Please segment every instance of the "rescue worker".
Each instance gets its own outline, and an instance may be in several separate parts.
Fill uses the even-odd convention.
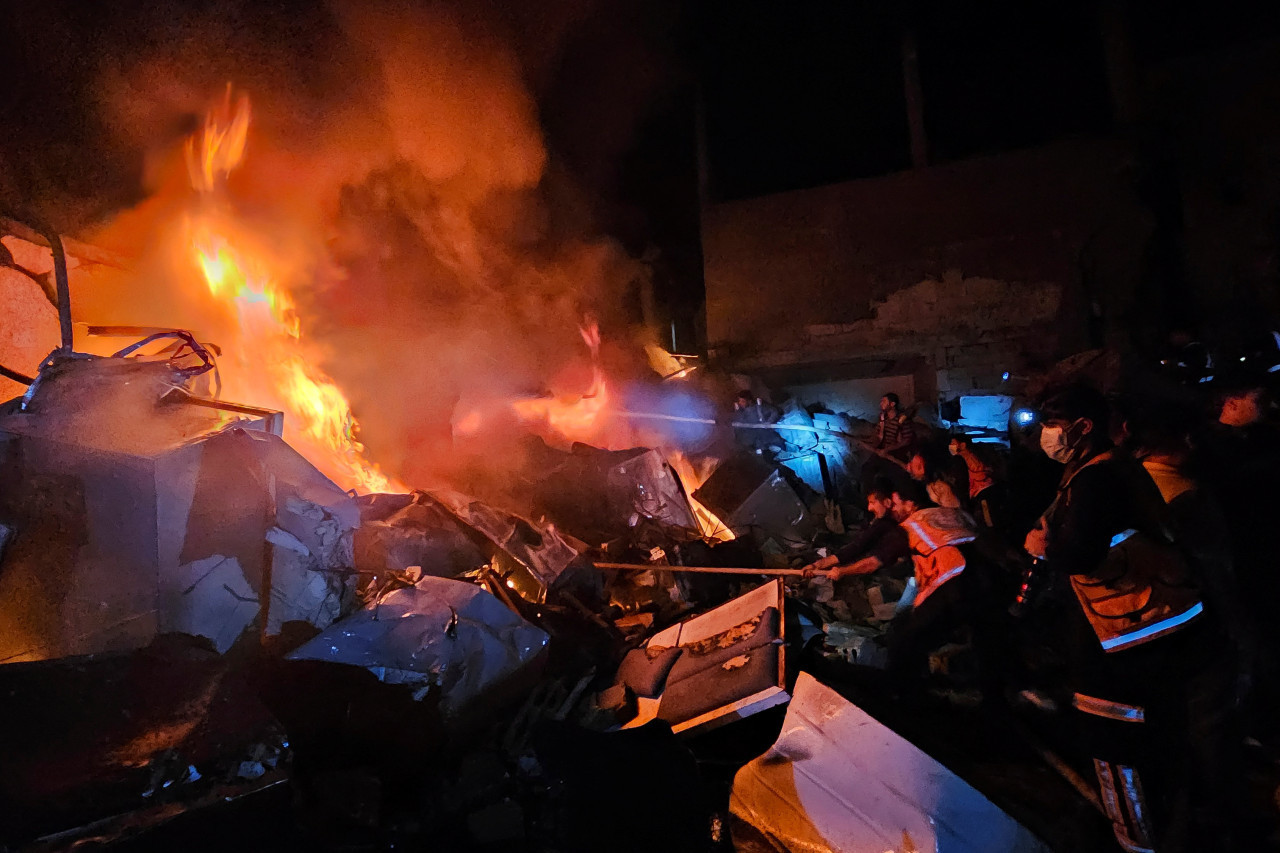
[[[1222,670],[1227,669],[1226,688],[1230,694],[1230,667],[1222,667],[1222,655],[1229,655],[1206,614],[1188,557],[1170,541],[1162,517],[1163,501],[1153,481],[1140,466],[1114,449],[1108,437],[1109,406],[1098,390],[1074,384],[1050,393],[1041,406],[1041,446],[1046,455],[1065,466],[1056,499],[1024,541],[1024,547],[1050,574],[1053,592],[1067,601],[1062,640],[1071,655],[1073,702],[1098,780],[1102,799],[1118,842],[1127,852],[1222,848],[1223,838],[1204,838],[1205,827],[1192,825],[1196,816],[1186,808],[1195,761],[1190,732],[1211,729],[1224,704]]]
[[[924,485],[930,501],[940,507],[962,509],[963,504],[959,497],[954,484],[941,473],[937,466],[932,463],[922,450],[915,450],[908,460],[906,470],[913,480]]]
[[[951,456],[963,463],[967,481],[966,507],[979,524],[989,529],[994,529],[1003,520],[999,511],[998,488],[994,466],[988,463],[978,456],[967,436],[955,435],[950,438],[948,449]]]
[[[822,572],[833,581],[851,575],[869,574],[900,559],[912,558],[915,593],[911,608],[893,619],[885,639],[889,657],[889,672],[903,689],[918,688],[929,654],[965,628],[970,628],[986,682],[984,692],[992,695],[989,678],[995,674],[990,613],[981,593],[984,584],[979,571],[967,571],[973,556],[963,547],[975,539],[974,521],[961,509],[933,506],[921,484],[914,482],[897,487],[893,493],[892,514],[902,534],[885,538],[875,552],[851,564],[839,565]]]
[[[741,391],[735,397],[731,422],[735,427],[735,441],[741,446],[759,455],[771,455],[781,449],[783,442],[775,430],[762,428],[762,426],[777,423],[781,416],[781,412],[777,407],[765,402],[748,391]]]
[[[867,496],[867,511],[873,517],[869,526],[847,544],[831,554],[804,566],[805,577],[812,577],[820,573],[834,581],[852,573],[839,570],[843,566],[850,566],[863,558],[874,555],[880,557],[885,566],[893,562],[890,556],[902,553],[905,542],[905,534],[892,514],[893,502],[893,486],[882,478],[869,490]]]

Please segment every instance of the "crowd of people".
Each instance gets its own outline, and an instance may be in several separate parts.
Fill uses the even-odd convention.
[[[806,574],[840,581],[909,564],[915,601],[891,621],[885,638],[894,689],[909,691],[927,682],[929,652],[957,635],[971,641],[985,703],[1033,702],[1067,717],[1096,774],[1099,796],[1123,850],[1253,850],[1242,811],[1243,749],[1269,742],[1280,700],[1280,622],[1270,614],[1280,590],[1270,534],[1280,495],[1280,432],[1272,425],[1264,377],[1246,378],[1203,399],[1104,394],[1086,383],[1049,388],[1038,400],[1035,426],[1017,430],[1009,453],[992,453],[959,434],[934,443],[904,414],[895,395],[885,395],[863,489],[871,521],[851,543],[806,566]],[[1031,647],[1050,648],[1057,667],[1028,664]]]

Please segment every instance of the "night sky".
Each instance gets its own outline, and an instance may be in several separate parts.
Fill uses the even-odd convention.
[[[568,175],[592,208],[596,228],[619,239],[631,253],[653,258],[659,295],[682,327],[681,338],[692,335],[702,296],[698,228],[699,144],[705,156],[705,186],[710,200],[728,200],[889,173],[910,167],[901,46],[904,30],[915,34],[930,162],[936,163],[1008,151],[1070,136],[1114,133],[1097,3],[953,2],[757,2],[738,0],[678,0],[517,4],[492,1],[467,4],[469,14],[492,17],[518,40],[556,169]],[[139,199],[141,153],[111,138],[94,108],[94,83],[103,66],[159,49],[210,15],[228,17],[249,45],[277,43],[287,58],[260,57],[282,85],[309,88],[322,105],[327,87],[342,88],[342,61],[334,61],[335,23],[320,5],[298,1],[135,3],[126,9],[90,2],[6,0],[0,4],[0,128],[0,206],[32,209],[73,232]],[[1280,12],[1274,3],[1229,9],[1222,4],[1131,0],[1126,16],[1134,59],[1141,66],[1280,36]]]
[[[903,86],[902,33],[908,26],[915,32],[930,162],[937,163],[1028,147],[1059,139],[1114,131],[1097,3],[953,2],[887,4],[855,1],[844,3],[713,2],[706,5],[699,59],[704,86],[713,196],[731,199],[891,173],[911,166]],[[1163,3],[1133,0],[1125,16],[1133,57],[1140,67],[1280,36],[1280,12],[1274,4]]]

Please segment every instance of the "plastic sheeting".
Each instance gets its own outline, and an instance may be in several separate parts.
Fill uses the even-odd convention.
[[[397,590],[336,624],[287,656],[292,660],[317,660],[366,667],[385,683],[416,686],[419,699],[438,689],[441,711],[450,717],[530,664],[545,648],[549,635],[519,617],[489,593],[473,584],[426,576],[413,587]]]
[[[768,751],[742,768],[735,777],[730,802],[731,814],[767,838],[774,850],[845,853],[936,851],[940,853],[1049,853],[1049,847],[952,772],[808,674],[800,674],[779,738]]]

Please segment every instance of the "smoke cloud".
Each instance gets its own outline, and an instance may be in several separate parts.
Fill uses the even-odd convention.
[[[93,121],[106,131],[109,150],[139,152],[134,203],[85,236],[129,259],[131,268],[72,284],[77,319],[93,322],[182,326],[231,348],[238,332],[210,301],[192,263],[185,223],[195,209],[234,225],[238,240],[263,259],[296,301],[309,351],[347,394],[372,457],[408,483],[426,485],[515,450],[498,444],[502,415],[496,414],[482,454],[454,450],[449,426],[460,411],[502,412],[501,402],[530,392],[583,393],[590,378],[578,325],[590,314],[605,328],[605,361],[619,377],[642,368],[631,347],[627,308],[648,270],[595,227],[596,210],[544,139],[539,97],[556,86],[560,48],[596,19],[594,3],[567,2],[524,13],[524,20],[485,4],[389,2],[341,2],[317,9],[305,4],[213,3],[176,15],[165,3],[139,9],[114,37],[113,49],[93,54]],[[181,146],[229,84],[252,100],[253,114],[244,161],[229,177],[213,209],[190,189]],[[613,130],[599,134],[608,150],[624,148],[617,126],[629,133],[663,84],[643,43],[623,50],[637,72],[614,106]],[[509,469],[515,460],[507,455],[493,464]]]

